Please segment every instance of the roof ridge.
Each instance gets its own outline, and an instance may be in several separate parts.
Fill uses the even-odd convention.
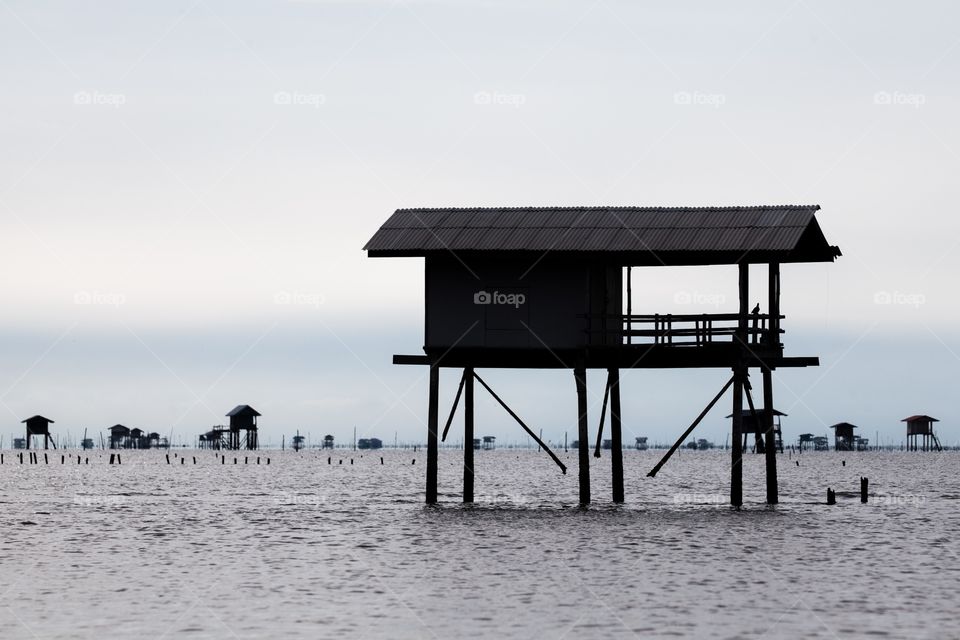
[[[574,211],[601,211],[605,210],[624,211],[756,211],[783,210],[820,210],[820,204],[781,204],[779,205],[734,205],[728,206],[720,205],[698,206],[647,206],[619,205],[615,206],[593,205],[550,206],[528,205],[515,206],[431,207],[407,207],[395,209],[399,212],[420,211]]]

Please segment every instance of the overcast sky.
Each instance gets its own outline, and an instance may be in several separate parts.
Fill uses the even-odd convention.
[[[783,289],[787,353],[822,357],[819,369],[778,371],[776,392],[787,441],[843,420],[863,426],[864,436],[900,443],[905,415],[924,412],[939,417],[944,442],[960,441],[955,395],[960,364],[958,227],[960,12],[953,3],[787,2],[722,3],[385,1],[246,2],[209,0],[81,3],[3,0],[0,4],[0,378],[0,432],[8,443],[20,420],[39,412],[55,420],[56,433],[97,432],[118,422],[191,440],[240,402],[261,410],[262,440],[276,444],[295,430],[350,439],[354,424],[362,435],[420,441],[425,435],[425,370],[390,365],[393,353],[418,353],[422,344],[422,260],[367,258],[360,248],[396,207],[475,205],[691,205],[820,204],[824,234],[845,253],[835,264],[785,266]],[[633,372],[624,375],[625,435],[672,441],[729,375],[723,371]],[[575,386],[570,372],[528,371],[485,375],[525,419],[552,441],[576,430]],[[697,312],[735,309],[735,269],[645,270],[636,283],[637,310],[675,312],[678,293],[695,294]],[[495,405],[480,399],[478,431],[526,441]],[[726,403],[706,420],[697,434],[724,442]],[[591,423],[596,425],[603,382],[593,374]],[[447,407],[457,379],[451,371],[441,381]]]

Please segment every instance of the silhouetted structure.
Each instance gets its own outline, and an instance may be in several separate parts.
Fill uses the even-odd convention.
[[[109,449],[125,449],[130,448],[130,441],[131,431],[128,427],[118,424],[107,429],[110,433],[109,444]]]
[[[301,436],[297,430],[297,434],[292,438],[292,447],[294,451],[298,451],[304,448],[306,439],[305,436]]]
[[[214,450],[229,449],[229,428],[223,425],[216,425],[210,430],[199,436],[199,449],[209,449]]]
[[[496,448],[496,436],[485,436],[482,438],[483,444],[483,450],[492,450]]]
[[[648,437],[635,437],[635,448],[638,450],[648,450]]]
[[[852,424],[846,422],[842,422],[831,426],[835,433],[834,448],[837,451],[852,451],[857,450],[857,442],[858,438],[854,432],[858,427]]]
[[[84,438],[81,442],[81,448],[84,450],[90,450],[94,448],[94,440],[91,438]]]
[[[328,434],[328,435],[324,436],[322,447],[324,449],[334,449],[334,436]]]
[[[362,438],[358,440],[357,445],[358,449],[364,450],[367,449],[378,449],[382,448],[382,440],[375,438]]]
[[[249,405],[238,405],[226,415],[230,418],[228,448],[234,450],[242,449],[253,450],[258,449],[258,437],[257,418],[262,415]],[[240,431],[245,431],[244,437],[241,441]]]
[[[477,450],[481,449],[482,444],[480,443],[482,442],[480,438],[474,438],[473,441],[473,449]]]
[[[827,436],[817,436],[813,438],[814,450],[817,451],[829,451],[829,442]]]
[[[924,451],[933,450],[934,448],[938,451],[942,450],[940,443],[933,431],[933,423],[940,420],[926,415],[914,415],[901,420],[907,423],[907,450],[917,451],[918,449]]]
[[[760,369],[763,377],[763,422],[766,434],[773,431],[772,372],[775,368],[817,366],[818,358],[784,357],[781,341],[780,263],[832,262],[841,252],[827,243],[815,217],[818,206],[648,208],[626,207],[562,207],[402,209],[394,213],[364,247],[370,257],[425,257],[425,355],[394,355],[394,364],[429,366],[428,435],[426,502],[436,503],[439,426],[439,370],[444,367],[464,369],[444,437],[463,394],[465,441],[473,439],[473,383],[478,381],[565,472],[566,466],[476,373],[477,368],[560,368],[573,370],[578,402],[579,486],[581,503],[590,503],[586,370],[592,368],[607,369],[605,397],[609,399],[614,502],[624,500],[619,369],[709,367],[732,369],[733,375],[701,415],[649,475],[653,476],[728,388],[733,387],[733,441],[730,503],[742,504],[742,422],[744,391],[752,407],[748,370]],[[641,267],[736,264],[739,270],[739,305],[736,314],[633,314],[631,269]],[[752,263],[767,265],[768,313],[750,313],[749,267]],[[777,502],[775,447],[767,447],[767,501]],[[464,502],[473,501],[473,450],[467,447],[463,464]]]
[[[48,449],[51,442],[56,450],[56,445],[49,432],[49,424],[55,423],[54,421],[39,415],[35,415],[22,421],[26,426],[26,448],[30,450],[33,436],[43,436],[43,448]]]
[[[13,438],[13,447],[16,451],[17,449],[21,450],[26,448],[26,438]]]
[[[806,433],[800,435],[798,439],[798,444],[800,452],[803,452],[805,449],[805,445],[809,443],[812,444],[814,439],[814,434]]]
[[[741,412],[743,438],[742,447],[746,450],[748,443],[748,436],[753,433],[755,443],[754,452],[759,454],[766,452],[766,442],[764,436],[767,429],[764,423],[764,419],[760,412],[746,409]],[[780,418],[787,415],[775,409],[771,412],[774,417],[773,436],[776,448],[782,454],[783,446]],[[733,415],[726,415],[726,419],[731,419]]]

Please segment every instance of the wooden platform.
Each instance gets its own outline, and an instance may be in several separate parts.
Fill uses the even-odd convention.
[[[434,362],[438,367],[465,368],[573,369],[577,367],[605,369],[712,368],[731,368],[738,363],[740,348],[732,343],[694,347],[661,345],[626,345],[619,347],[597,347],[573,350],[527,349],[455,348],[442,351],[432,351],[422,355],[393,355],[393,365],[429,365]],[[819,357],[785,357],[779,349],[750,349],[744,363],[749,367],[789,368],[819,366]]]

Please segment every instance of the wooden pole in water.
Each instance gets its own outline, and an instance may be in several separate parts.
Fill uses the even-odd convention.
[[[765,442],[766,492],[766,500],[768,504],[778,504],[778,479],[776,457],[776,436],[774,428],[774,413],[772,379],[772,371],[766,367],[762,370],[763,414],[766,429]]]
[[[622,446],[620,388],[619,383],[619,368],[613,368],[608,371],[608,384],[610,391],[610,420],[612,444],[611,458],[612,470],[613,499],[614,503],[624,503],[624,495],[623,450]]]
[[[579,500],[581,505],[590,504],[590,472],[589,467],[590,461],[587,404],[586,371],[585,367],[579,366],[574,370],[578,402],[579,470]]]
[[[742,457],[743,389],[746,376],[746,367],[741,354],[733,368],[734,374],[733,403],[732,430],[731,487],[730,493],[731,505],[737,507],[742,506]],[[741,351],[745,348],[747,342],[749,283],[749,265],[745,263],[739,263],[739,316],[737,334]]]
[[[768,504],[778,504],[778,481],[776,459],[776,434],[774,428],[774,413],[772,371],[771,367],[764,367],[762,371],[763,398],[767,448],[765,452],[766,474],[766,498]],[[773,262],[768,265],[768,302],[769,322],[768,347],[779,350],[780,302],[780,263]]]
[[[430,364],[429,381],[428,416],[428,441],[426,483],[426,504],[433,504],[437,503],[438,489],[438,421],[439,381],[439,368],[435,363]]]
[[[464,390],[464,457],[463,480],[463,503],[474,503],[474,449],[473,445],[474,437],[474,369],[470,368],[465,368],[462,383]]]

